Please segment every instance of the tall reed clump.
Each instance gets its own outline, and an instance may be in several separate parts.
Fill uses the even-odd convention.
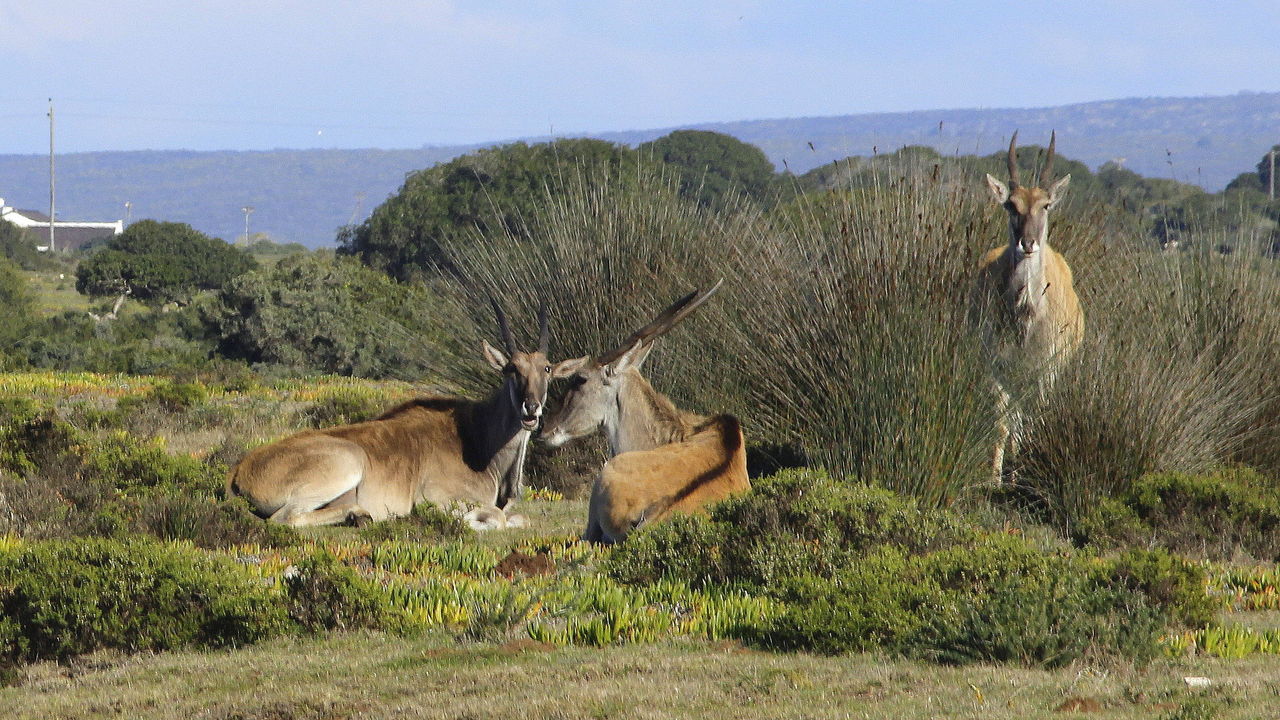
[[[1086,314],[1086,340],[1040,409],[1030,417],[1018,481],[1042,499],[1049,518],[1067,530],[1105,498],[1125,491],[1144,474],[1155,471],[1197,472],[1232,460],[1252,463],[1273,473],[1280,468],[1280,454],[1271,446],[1279,432],[1280,382],[1273,371],[1280,334],[1280,318],[1273,312],[1280,300],[1280,271],[1271,260],[1243,253],[1225,256],[1204,248],[1170,255],[1113,239],[1095,252],[1073,260]]]
[[[682,406],[706,412],[732,411],[744,421],[749,443],[787,443],[836,472],[877,482],[935,504],[949,502],[981,472],[994,422],[986,373],[964,323],[964,302],[975,261],[999,225],[966,185],[923,171],[860,188],[804,198],[768,216],[745,202],[712,213],[678,197],[673,181],[642,165],[623,181],[597,176],[590,167],[566,179],[571,189],[552,194],[521,237],[501,233],[448,248],[461,277],[454,296],[470,307],[481,331],[493,325],[484,295],[501,298],[521,327],[530,327],[540,298],[550,303],[554,357],[607,351],[687,290],[727,278],[719,295],[663,340],[644,371],[654,385]]]
[[[1004,212],[989,201],[980,179],[924,159],[891,172],[855,173],[844,187],[804,196],[766,212],[744,201],[712,212],[679,198],[674,181],[644,164],[619,170],[584,167],[553,180],[561,184],[520,229],[451,241],[447,249],[458,272],[445,292],[475,324],[468,346],[494,335],[487,295],[503,301],[522,340],[532,346],[538,302],[547,301],[552,320],[553,358],[604,352],[688,290],[727,279],[717,296],[660,342],[644,371],[655,387],[687,409],[738,414],[750,444],[783,444],[836,474],[882,485],[935,506],[954,503],[987,479],[996,426],[993,384],[966,313],[977,261],[987,249],[1007,243]],[[1268,371],[1280,333],[1280,280],[1271,260],[1191,252],[1168,256],[1119,231],[1114,209],[1068,197],[1050,231],[1051,242],[1071,262],[1086,318],[1085,342],[1042,402],[1031,388],[1015,389],[1027,410],[1021,452],[1009,462],[1019,484],[1064,528],[1097,501],[1153,470],[1195,471],[1230,459],[1280,469],[1280,422],[1280,376]],[[451,379],[480,393],[494,387],[491,370]]]
[[[449,286],[454,303],[472,318],[473,329],[458,334],[464,344],[456,353],[477,360],[447,379],[477,397],[493,390],[493,371],[478,360],[481,338],[496,342],[497,330],[488,297],[496,298],[507,312],[518,345],[527,350],[536,345],[538,305],[545,302],[550,318],[551,360],[603,353],[615,347],[663,308],[695,287],[706,287],[736,271],[738,263],[726,260],[752,232],[759,213],[744,205],[723,213],[709,211],[678,197],[678,181],[643,163],[622,171],[604,166],[586,166],[553,180],[562,186],[549,190],[535,217],[525,217],[519,232],[495,231],[482,237],[454,238],[442,242],[457,273]],[[660,347],[643,367],[647,378],[682,407],[703,412],[733,411],[742,415],[746,405],[736,384],[736,375],[725,370],[740,363],[725,351],[725,314],[708,313],[706,307],[660,341]],[[553,461],[535,443],[529,461],[531,480],[571,494],[590,482],[604,461],[601,440],[562,448]],[[577,479],[534,477],[550,472],[577,474]],[[716,303],[734,296],[727,286]],[[562,385],[552,387],[552,406]],[[737,278],[725,284],[739,286]],[[744,420],[755,423],[749,412]]]
[[[800,198],[778,214],[765,246],[783,248],[741,268],[743,291],[738,310],[750,319],[750,337],[740,345],[737,363],[754,369],[755,376],[742,384],[770,434],[800,445],[809,457],[836,473],[876,483],[934,505],[950,503],[982,477],[994,426],[990,380],[964,316],[976,261],[1000,229],[996,219],[965,179],[936,167],[915,169],[896,176],[876,176],[859,185]]]

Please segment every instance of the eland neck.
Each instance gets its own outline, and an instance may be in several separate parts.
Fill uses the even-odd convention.
[[[636,450],[647,450],[685,439],[702,418],[698,415],[679,410],[669,398],[655,390],[637,370],[631,369],[622,374],[615,407],[607,410],[604,421],[604,430],[609,442],[612,456]]]

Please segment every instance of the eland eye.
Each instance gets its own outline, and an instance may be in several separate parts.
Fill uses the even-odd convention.
[[[544,373],[550,374],[552,370],[552,366],[548,365],[544,368]]]

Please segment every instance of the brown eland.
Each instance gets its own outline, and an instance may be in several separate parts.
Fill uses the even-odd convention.
[[[297,526],[376,521],[409,514],[414,506],[425,501],[464,513],[464,519],[476,530],[523,525],[523,517],[509,513],[522,488],[523,463],[528,439],[541,421],[549,380],[572,371],[572,363],[551,364],[547,359],[549,334],[545,308],[540,314],[540,344],[535,352],[518,351],[505,315],[495,300],[494,307],[506,354],[484,341],[483,354],[492,367],[502,373],[503,383],[488,399],[480,401],[446,397],[427,397],[407,401],[370,421],[321,430],[306,431],[251,451],[232,469],[227,482],[227,492],[245,496],[257,513],[276,522]]]
[[[1072,271],[1065,258],[1048,245],[1049,212],[1062,198],[1070,182],[1070,174],[1050,184],[1057,136],[1052,134],[1038,185],[1020,185],[1014,132],[1006,158],[1010,179],[1008,186],[988,173],[986,183],[997,202],[1008,212],[1009,242],[986,253],[980,263],[970,306],[970,322],[980,329],[983,349],[991,368],[997,391],[998,437],[992,461],[992,479],[1001,482],[1006,449],[1016,454],[1024,422],[1022,399],[1029,396],[1040,403],[1065,363],[1079,346],[1083,336],[1084,316],[1073,285]]]
[[[671,400],[654,389],[639,371],[657,339],[694,311],[718,289],[719,283],[708,291],[695,291],[679,300],[613,350],[594,358],[584,357],[572,362],[576,363],[564,403],[544,427],[543,440],[553,447],[603,428],[612,454],[593,486],[584,540],[596,542],[620,542],[635,528],[664,519],[672,513],[696,513],[709,504],[749,488],[743,435],[737,418],[726,414],[704,416],[680,410]]]

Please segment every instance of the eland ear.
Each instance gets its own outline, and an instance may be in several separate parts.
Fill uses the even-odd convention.
[[[647,344],[644,340],[639,340],[628,350],[615,360],[605,366],[605,373],[607,377],[616,377],[631,368],[638,368],[644,361],[652,348],[652,343]]]
[[[1002,205],[1009,200],[1010,193],[1009,189],[1007,185],[990,174],[986,174],[986,181],[989,189],[998,204]]]
[[[1049,190],[1049,206],[1051,207],[1059,202],[1069,185],[1071,176],[1067,174],[1051,186]]]
[[[483,341],[483,353],[486,359],[495,370],[502,371],[508,365],[508,358],[486,341]]]
[[[565,360],[560,362],[553,366],[551,373],[552,379],[560,379],[568,377],[574,374],[590,361],[591,356],[584,356],[579,358]]]

